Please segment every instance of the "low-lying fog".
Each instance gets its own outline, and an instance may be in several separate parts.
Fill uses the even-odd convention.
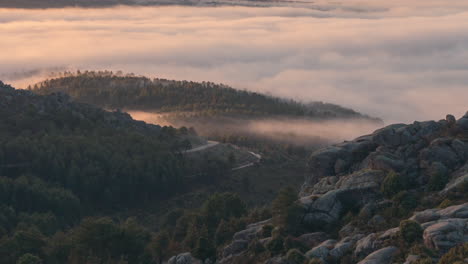
[[[349,0],[341,2],[331,0],[296,6],[263,8],[241,7],[122,7],[103,9],[81,9],[73,8],[40,10],[0,9],[0,79],[21,87],[47,75],[52,71],[81,69],[116,70],[163,78],[221,82],[236,87],[265,92],[306,101],[324,101],[339,104],[373,116],[382,117],[387,123],[442,118],[448,111],[459,116],[468,109],[468,1],[464,0],[395,1],[379,0]]]
[[[307,145],[313,143],[337,143],[346,140],[351,140],[357,137],[371,133],[382,126],[382,124],[365,120],[337,120],[317,121],[304,119],[276,118],[252,120],[238,119],[211,119],[200,122],[190,122],[170,119],[170,115],[164,114],[164,115],[138,111],[127,111],[135,119],[155,124],[178,127],[182,126],[191,127],[195,127],[198,133],[203,136],[222,135],[252,135],[300,145]]]

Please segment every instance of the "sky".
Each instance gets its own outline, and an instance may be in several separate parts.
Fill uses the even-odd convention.
[[[417,120],[442,119],[448,112],[461,117],[468,109],[468,1],[449,0],[363,1],[348,0],[344,1],[317,1],[313,3],[260,8],[240,6],[200,7],[161,6],[157,7],[120,7],[101,9],[81,9],[75,8],[38,10],[0,9],[0,79],[20,87],[44,78],[52,71],[69,70],[120,70],[146,76],[181,80],[208,81],[224,83],[237,88],[251,90],[306,101],[321,101],[339,104],[382,119],[387,123],[402,122],[408,123]]]

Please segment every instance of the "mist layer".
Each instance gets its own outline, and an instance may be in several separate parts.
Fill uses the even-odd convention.
[[[350,1],[320,1],[304,6],[259,8],[243,7],[122,7],[103,9],[79,9],[75,8],[42,10],[0,9],[0,79],[22,87],[55,71],[71,69],[116,70],[170,79],[221,82],[233,86],[306,101],[324,101],[350,107],[358,111],[383,118],[387,122],[406,122],[438,118],[448,112],[459,115],[467,111],[468,82],[468,3],[464,1],[420,1]]]

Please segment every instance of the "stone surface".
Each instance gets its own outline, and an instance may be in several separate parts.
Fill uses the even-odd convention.
[[[426,227],[423,234],[424,244],[429,248],[435,249],[441,252],[447,252],[451,248],[459,244],[468,242],[468,219],[447,219],[434,222]]]
[[[328,239],[329,235],[323,232],[316,232],[312,233],[304,234],[298,237],[298,240],[302,242],[305,245],[310,248],[312,248],[319,244]]]
[[[456,205],[448,207],[444,209],[430,209],[415,213],[410,219],[418,222],[421,224],[442,219],[458,218],[462,218],[467,219],[468,217],[468,203],[463,203],[465,204]]]
[[[329,253],[333,248],[337,242],[338,241],[330,239],[323,242],[319,245],[313,248],[304,254],[309,258],[319,258],[325,260],[327,257]]]
[[[259,222],[248,225],[246,229],[238,232],[234,234],[232,242],[226,246],[223,250],[222,255],[223,259],[220,260],[221,263],[229,263],[228,259],[241,254],[246,251],[250,242],[255,238],[257,238],[262,229],[264,225],[271,223],[271,219]],[[266,244],[266,239],[265,242]]]
[[[248,245],[249,242],[246,240],[234,240],[233,242],[225,247],[223,251],[223,258],[227,258],[228,257],[237,255],[243,252],[247,249]]]
[[[404,263],[402,264],[411,264],[417,262],[420,258],[420,256],[416,255],[410,255],[412,254],[408,255]]]
[[[366,256],[377,249],[380,245],[377,234],[373,233],[372,233],[357,241],[354,253],[354,257],[355,256],[359,258]]]
[[[335,189],[348,189],[346,190],[355,189],[378,189],[385,176],[385,172],[378,170],[362,170],[347,176],[341,178],[336,184]]]
[[[203,264],[202,261],[199,260],[193,257],[192,257],[191,253],[187,252],[188,253],[183,253],[176,256],[171,257],[168,261],[167,264]]]
[[[395,247],[388,247],[384,248],[374,252],[358,263],[359,264],[391,264],[395,255],[398,253],[398,249]]]
[[[464,117],[460,119],[457,122],[457,126],[464,130],[468,130],[468,117]]]

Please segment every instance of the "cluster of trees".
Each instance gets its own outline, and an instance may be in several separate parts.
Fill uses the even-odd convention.
[[[187,131],[167,127],[149,126],[143,123],[133,121],[128,115],[121,113],[110,113],[90,106],[69,102],[62,96],[35,96],[25,91],[15,91],[9,95],[5,94],[0,107],[0,175],[15,179],[25,174],[31,174],[49,184],[53,184],[71,191],[78,197],[83,205],[92,209],[110,205],[118,206],[144,202],[176,192],[182,180],[184,159],[180,153],[187,143],[182,139],[181,134]]]
[[[190,179],[190,170],[197,165],[187,160],[183,153],[187,148],[186,136],[196,132],[186,128],[179,129],[150,125],[132,120],[127,114],[119,112],[109,112],[87,105],[70,101],[67,96],[60,94],[44,96],[36,95],[29,91],[16,90],[0,82],[0,255],[4,264],[17,263],[160,263],[173,255],[188,251],[200,259],[216,259],[220,251],[231,239],[234,233],[241,230],[251,223],[272,217],[270,209],[249,210],[237,195],[230,193],[217,193],[206,200],[200,208],[191,210],[175,209],[166,214],[159,223],[143,227],[133,218],[127,219],[115,216],[132,208],[147,208],[150,204],[182,191],[190,181],[213,183],[230,171],[234,158],[205,158],[196,172],[197,180]],[[276,221],[288,231],[288,223],[295,223],[291,216],[293,201],[297,199],[293,190],[281,194],[272,208],[279,216]]]
[[[47,263],[55,264],[70,263],[100,263],[159,264],[174,255],[184,252],[191,252],[193,256],[199,259],[217,259],[225,245],[230,242],[235,232],[245,229],[248,224],[271,218],[272,214],[270,208],[257,208],[249,210],[244,203],[236,194],[228,193],[215,193],[206,200],[201,207],[194,209],[174,209],[161,217],[161,222],[156,233],[142,226],[133,217],[123,220],[113,219],[109,217],[86,217],[72,226],[66,227],[60,225],[54,215],[49,213],[20,214],[16,216],[13,208],[0,207],[2,213],[1,218],[2,222],[8,216],[12,218],[17,217],[19,222],[9,231],[2,230],[0,237],[0,255],[4,264],[14,263],[34,264]],[[269,255],[277,255],[286,250],[305,247],[272,225],[267,225],[262,232],[265,238],[273,236],[272,241],[265,247],[259,245],[255,246],[258,240],[251,243],[249,250],[259,250]],[[278,196],[274,210],[286,211],[291,207],[289,191],[285,189],[282,194]],[[275,220],[278,226],[282,228],[284,215]]]
[[[314,118],[367,118],[352,110],[335,105],[318,102],[309,104],[304,104],[291,100],[287,100],[257,93],[233,89],[225,85],[208,82],[177,81],[161,79],[152,79],[131,75],[115,74],[109,71],[97,72],[78,72],[74,74],[66,73],[62,77],[44,81],[29,88],[38,93],[45,94],[56,92],[63,92],[80,101],[112,109],[124,109],[164,112],[190,112],[191,115],[195,114],[206,116],[226,115],[233,116],[246,116],[250,118],[254,116],[276,115],[299,116]]]
[[[38,259],[51,263],[117,263],[120,257],[126,263],[141,263],[151,234],[137,226],[133,221],[122,223],[106,218],[98,219],[82,219],[96,214],[107,215],[152,203],[180,192],[184,187],[186,171],[186,162],[182,152],[188,148],[186,137],[191,131],[185,128],[179,129],[150,125],[132,120],[127,114],[119,112],[109,112],[87,105],[71,102],[67,96],[61,95],[39,96],[27,91],[16,90],[0,82],[0,255],[3,263],[34,263]],[[209,174],[213,168],[207,165],[203,174]]]

